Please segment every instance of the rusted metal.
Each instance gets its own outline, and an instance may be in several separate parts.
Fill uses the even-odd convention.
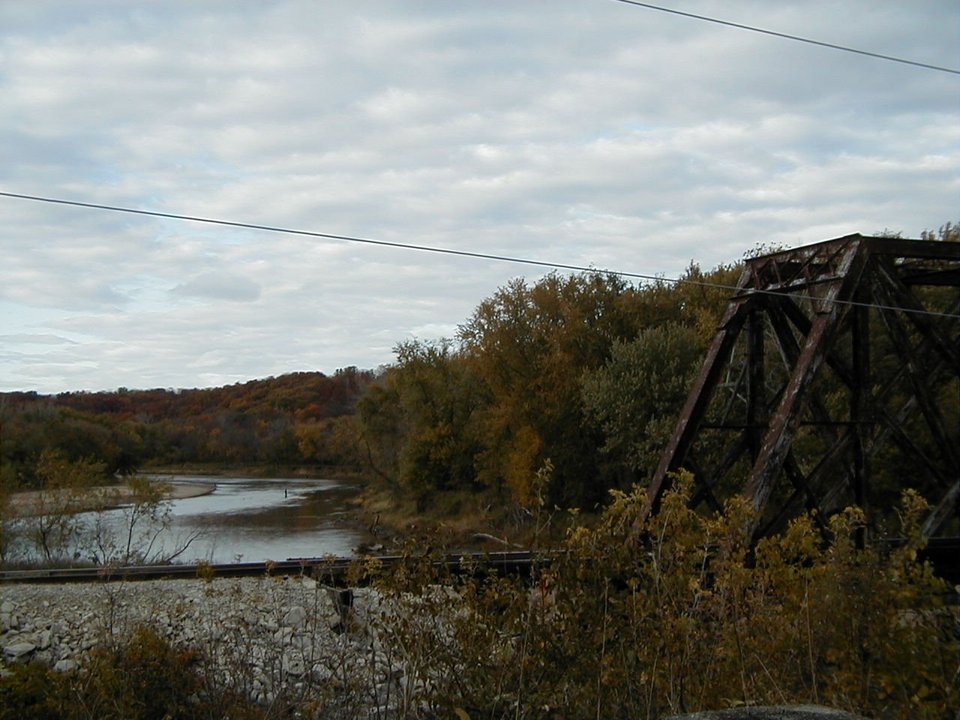
[[[804,508],[826,516],[846,505],[857,504],[868,513],[868,529],[878,525],[890,499],[890,457],[916,476],[896,478],[894,485],[916,487],[934,508],[924,520],[924,533],[960,532],[960,403],[950,384],[960,384],[960,243],[852,235],[749,260],[648,489],[649,508],[655,511],[676,470],[685,469],[694,472],[693,504],[708,500],[712,508],[737,491],[750,499],[757,513],[756,536],[777,530]]]

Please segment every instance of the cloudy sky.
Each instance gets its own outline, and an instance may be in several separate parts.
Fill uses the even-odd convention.
[[[0,3],[0,191],[669,277],[695,261],[705,268],[736,260],[759,244],[793,247],[854,232],[901,231],[909,237],[960,217],[960,77],[770,37],[608,0],[266,1],[9,0]],[[477,304],[515,276],[536,280],[544,268],[316,238],[116,213],[0,197],[0,390],[58,391],[220,385],[295,371],[377,366],[393,359],[392,348],[403,339],[451,337]],[[960,68],[960,3],[943,0],[662,0],[671,8],[946,67]]]

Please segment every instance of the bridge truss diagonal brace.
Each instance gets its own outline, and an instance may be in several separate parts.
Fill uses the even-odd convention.
[[[695,381],[682,412],[676,429],[663,455],[653,480],[648,488],[648,509],[654,513],[659,508],[660,500],[670,484],[670,473],[678,469],[686,455],[704,417],[708,405],[713,396],[730,354],[758,296],[739,292],[730,304],[708,351],[700,373]],[[754,280],[752,268],[747,267],[741,277],[737,288],[746,289]]]
[[[789,380],[763,440],[761,451],[754,464],[745,492],[758,514],[764,510],[776,475],[782,470],[783,462],[790,445],[791,434],[797,423],[801,400],[811,384],[821,364],[825,361],[833,334],[851,308],[850,303],[866,263],[858,245],[851,244],[841,262],[838,278],[830,282],[823,301],[806,338]]]
[[[684,467],[695,471],[693,503],[709,500],[714,510],[735,482],[757,511],[755,534],[776,530],[798,506],[829,512],[841,502],[855,501],[867,510],[871,468],[878,444],[893,437],[879,420],[889,411],[876,403],[893,402],[889,390],[905,368],[891,380],[872,376],[871,317],[883,318],[889,326],[893,309],[879,310],[878,305],[891,305],[922,342],[911,351],[927,353],[960,385],[958,321],[927,315],[914,287],[960,287],[960,243],[874,238],[855,235],[749,260],[714,338],[648,489],[648,512],[655,512],[671,483],[672,473]],[[924,529],[931,533],[960,506],[960,467],[937,470],[939,491]],[[810,427],[829,454],[804,474],[791,447],[801,425]],[[818,373],[825,362],[832,371],[827,381],[847,394],[848,403],[840,418],[828,414]],[[775,358],[764,350],[764,331],[784,362],[770,388],[764,371]],[[956,447],[946,448],[942,421],[930,428],[943,458],[957,458]],[[925,419],[938,419],[921,387],[903,407],[925,405]],[[714,401],[726,376],[739,378],[726,404]],[[746,406],[741,420],[728,420],[729,403],[736,398]],[[719,446],[721,462],[694,456],[706,451],[704,441]],[[783,507],[767,507],[781,482],[788,496]],[[739,469],[725,477],[736,461]],[[775,518],[763,525],[762,515]],[[958,298],[948,313],[956,313]],[[712,440],[700,440],[709,430]],[[745,467],[743,454],[750,453]]]

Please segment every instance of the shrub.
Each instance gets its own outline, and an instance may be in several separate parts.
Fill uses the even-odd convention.
[[[470,718],[520,717],[651,717],[747,704],[820,703],[878,718],[945,718],[959,706],[957,608],[944,605],[946,584],[915,558],[921,542],[917,526],[923,503],[914,492],[904,495],[902,514],[907,544],[891,552],[858,548],[854,540],[864,521],[855,508],[831,518],[826,539],[812,516],[797,519],[785,534],[750,547],[747,530],[754,518],[743,498],[728,501],[724,514],[706,516],[688,508],[690,482],[680,482],[654,518],[644,517],[645,492],[617,493],[599,525],[591,529],[577,527],[528,585],[491,576],[456,579],[421,571],[387,579],[380,591],[404,609],[383,618],[385,643],[400,649],[410,670],[406,683],[419,694],[406,708],[427,708],[443,717],[465,712]],[[447,589],[438,595],[437,581]]]
[[[55,672],[47,666],[35,663],[13,665],[0,680],[0,720],[58,720],[65,716],[62,706],[66,693],[67,685],[66,678]]]
[[[313,667],[327,668],[325,676],[279,677],[270,707],[255,705],[200,652],[175,645],[145,628],[90,654],[78,670],[63,676],[35,666],[18,667],[0,681],[1,718],[268,718],[285,714],[306,718],[352,717],[425,718],[655,717],[746,704],[819,703],[877,718],[948,718],[960,704],[960,620],[957,607],[944,603],[948,587],[918,557],[923,500],[906,492],[900,511],[906,543],[890,551],[856,545],[864,515],[853,508],[822,522],[811,516],[797,518],[783,535],[749,545],[753,513],[743,497],[730,500],[722,514],[705,515],[689,509],[690,482],[681,478],[653,517],[646,516],[644,491],[617,492],[599,523],[571,530],[559,548],[545,553],[529,578],[503,577],[484,564],[451,570],[439,554],[411,546],[406,561],[387,574],[375,560],[356,563],[349,575],[354,584],[377,578],[353,619],[342,617],[327,657],[310,657]],[[242,674],[246,659],[239,645],[224,669]]]
[[[251,719],[267,716],[247,699],[233,696],[207,681],[204,658],[194,650],[176,647],[151,629],[141,627],[112,645],[93,649],[77,670],[62,674],[37,663],[12,666],[9,676],[0,678],[0,719],[9,720],[161,720],[172,718],[187,720],[212,720],[216,718]]]

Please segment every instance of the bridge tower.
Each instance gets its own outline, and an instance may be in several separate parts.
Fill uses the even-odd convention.
[[[693,503],[720,509],[723,499],[738,491],[746,495],[759,513],[754,538],[776,532],[802,510],[816,510],[820,519],[852,503],[867,511],[869,533],[884,527],[903,485],[915,488],[933,506],[922,527],[925,535],[960,532],[960,243],[854,235],[749,259],[648,490],[651,507],[655,510],[678,468],[694,473]]]

